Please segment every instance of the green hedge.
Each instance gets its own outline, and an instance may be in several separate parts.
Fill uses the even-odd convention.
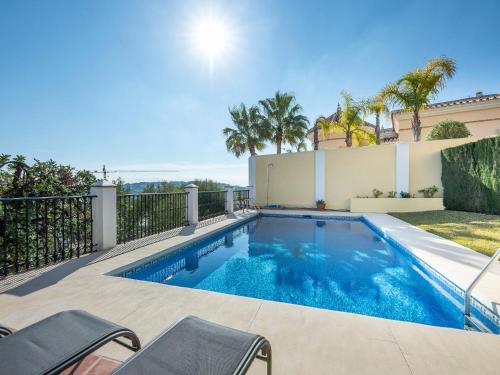
[[[485,213],[500,214],[500,136],[489,138],[455,147],[441,150],[442,170],[442,182],[444,190],[444,204],[447,209]]]

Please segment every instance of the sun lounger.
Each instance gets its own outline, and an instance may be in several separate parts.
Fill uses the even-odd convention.
[[[177,323],[155,338],[146,346],[130,358],[121,366],[114,371],[112,375],[135,375],[144,374],[153,375],[160,374],[165,375],[174,374],[178,375],[213,374],[221,375],[230,374],[244,374],[250,366],[254,359],[258,358],[267,362],[267,374],[271,375],[271,345],[264,337],[230,328],[206,321],[196,317],[188,316]]]
[[[110,341],[114,341],[132,350],[137,352],[114,371],[116,375],[144,374],[153,375],[159,374],[164,375],[173,374],[177,375],[204,374],[216,375],[233,374],[245,374],[255,358],[267,361],[267,375],[271,374],[271,345],[264,337],[226,327],[191,316],[184,318],[162,333],[141,350],[139,340],[133,331],[94,316],[83,311],[73,310],[56,314],[25,328],[8,335],[0,340],[0,372],[11,375],[26,374],[56,374],[78,362],[97,349]],[[122,337],[130,340],[130,344],[117,339]]]
[[[56,374],[78,362],[92,352],[109,342],[114,341],[134,351],[140,350],[140,342],[135,333],[130,330],[92,315],[86,312],[77,310],[73,310],[58,313],[0,339],[0,373],[12,375],[23,374]],[[118,338],[127,338],[131,344],[123,342]]]

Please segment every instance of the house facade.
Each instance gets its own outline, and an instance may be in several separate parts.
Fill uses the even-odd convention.
[[[500,94],[485,94],[477,91],[476,96],[432,104],[420,112],[421,126],[421,141],[425,141],[428,134],[434,125],[444,120],[455,120],[464,122],[473,137],[483,138],[491,136],[500,135]],[[411,127],[412,113],[400,110],[391,112],[392,128],[381,128],[381,143],[387,143],[402,141],[408,142],[414,140]],[[333,149],[346,147],[345,142],[345,134],[328,134],[325,139],[320,129],[318,133],[318,149]],[[314,146],[314,127],[308,130],[307,137]],[[375,125],[365,121],[365,130],[375,133]],[[335,120],[338,112],[328,117],[330,121]]]
[[[425,140],[432,127],[443,120],[457,120],[465,123],[472,136],[481,138],[500,134],[500,94],[491,94],[485,95],[481,92],[477,92],[475,96],[461,99],[431,104],[424,110],[420,112],[421,124],[421,140]],[[414,141],[411,125],[412,112],[392,111],[391,116],[394,131],[398,133],[400,141]]]

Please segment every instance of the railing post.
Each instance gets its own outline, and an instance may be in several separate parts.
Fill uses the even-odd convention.
[[[104,250],[108,250],[116,246],[116,234],[117,230],[116,209],[116,185],[110,182],[103,180],[97,180],[91,187],[90,191],[91,195],[96,195],[96,197],[92,199],[92,214],[93,222],[92,233],[93,241],[98,251]]]
[[[226,190],[226,196],[225,209],[227,213],[233,213],[234,211],[234,188],[231,186],[227,186],[225,190]]]
[[[188,184],[190,185],[185,186],[185,190],[188,194],[188,211],[187,213],[189,225],[193,225],[198,223],[198,186],[193,184]]]

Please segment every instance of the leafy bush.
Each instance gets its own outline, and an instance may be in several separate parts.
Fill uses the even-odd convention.
[[[34,163],[30,166],[26,161],[26,157],[19,155],[14,157],[4,154],[0,154],[0,196],[11,197],[40,196],[55,196],[78,195],[89,193],[90,187],[95,181],[95,177],[91,172],[84,170],[77,171],[72,167],[68,165],[61,165],[52,160],[44,162],[35,159]]]
[[[465,138],[471,136],[470,132],[464,123],[460,121],[450,120],[445,120],[435,124],[427,136],[427,140],[440,140],[444,139]]]
[[[411,194],[408,192],[401,191],[400,193],[400,197],[403,198],[411,198]]]
[[[500,136],[489,138],[455,147],[441,150],[443,192],[444,204],[447,209],[476,212],[500,214]]]
[[[317,200],[316,203],[317,205],[321,205],[325,204],[325,201],[320,199],[321,200]]]
[[[388,198],[396,198],[397,196],[397,192],[395,191],[389,191],[388,194]]]
[[[372,191],[373,196],[374,198],[378,198],[383,195],[383,192],[375,188]]]
[[[433,185],[430,187],[425,188],[417,191],[422,194],[423,194],[425,198],[432,198],[438,191],[438,190],[437,186]]]

